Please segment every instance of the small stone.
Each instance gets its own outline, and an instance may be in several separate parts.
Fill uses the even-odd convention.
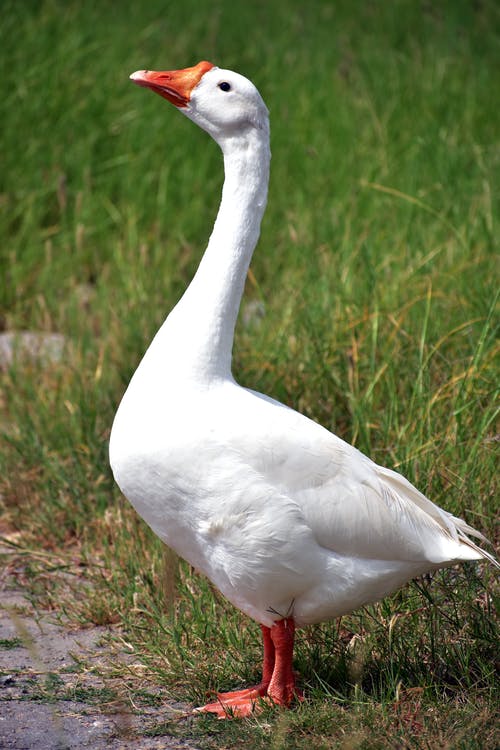
[[[242,319],[244,327],[248,328],[252,326],[259,325],[266,313],[264,302],[254,299],[247,302],[243,308],[242,313]]]
[[[17,361],[39,362],[46,364],[61,362],[68,341],[63,334],[28,331],[9,331],[0,334],[0,369],[6,369]]]

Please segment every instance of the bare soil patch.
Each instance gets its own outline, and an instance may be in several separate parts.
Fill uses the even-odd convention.
[[[5,571],[0,584],[0,747],[10,750],[68,750],[84,748],[118,750],[164,750],[197,750],[189,740],[174,736],[168,726],[186,724],[193,720],[189,715],[192,707],[169,700],[163,690],[141,680],[140,671],[124,648],[119,648],[108,626],[77,629],[62,624],[46,613],[40,613],[28,602],[23,591]],[[130,680],[122,676],[128,672]]]

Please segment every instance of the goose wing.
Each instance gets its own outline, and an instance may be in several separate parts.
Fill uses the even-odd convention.
[[[493,558],[468,538],[467,533],[485,541],[481,534],[433,503],[400,474],[377,465],[358,450],[308,418],[261,394],[245,390],[237,408],[225,410],[227,414],[238,414],[238,424],[244,425],[244,431],[233,424],[231,431],[231,449],[240,453],[242,460],[263,478],[267,486],[276,490],[276,517],[279,524],[279,498],[284,496],[296,503],[318,544],[338,554],[368,559],[393,560],[439,564],[462,559]]]

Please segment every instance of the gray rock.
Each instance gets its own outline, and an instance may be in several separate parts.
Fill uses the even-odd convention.
[[[0,369],[6,369],[16,362],[40,362],[44,364],[57,363],[61,361],[68,343],[67,339],[63,334],[29,331],[9,331],[0,333]]]

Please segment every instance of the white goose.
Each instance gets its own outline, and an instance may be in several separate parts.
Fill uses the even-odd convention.
[[[199,709],[219,715],[245,715],[253,711],[258,698],[288,706],[299,693],[292,668],[294,628],[339,616],[390,593],[415,576],[460,561],[494,558],[468,538],[467,533],[484,540],[481,534],[430,501],[398,473],[379,466],[350,445],[306,417],[268,397],[238,385],[230,373],[234,329],[249,263],[255,247],[267,198],[270,155],[268,110],[254,85],[239,74],[202,62],[191,68],[169,72],[138,71],[131,76],[132,81],[163,96],[216,140],[224,155],[225,179],[220,207],[209,244],[193,280],[156,335],[134,375],[115,416],[110,443],[110,459],[116,482],[141,516],[167,545],[205,574],[234,605],[261,624],[264,647],[262,683],[250,689],[217,695],[217,701]]]

